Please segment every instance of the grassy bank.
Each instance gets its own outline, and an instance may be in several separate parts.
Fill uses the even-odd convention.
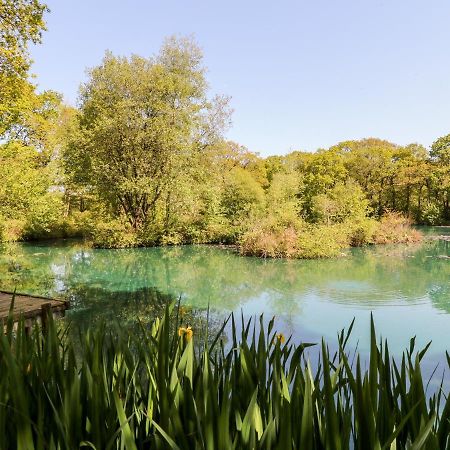
[[[231,316],[231,341],[224,345],[221,332],[214,338],[203,336],[166,310],[165,318],[156,321],[140,335],[126,333],[118,328],[108,331],[101,327],[74,340],[52,322],[44,334],[37,329],[28,337],[23,329],[0,336],[0,449],[65,449],[69,448],[124,449],[349,449],[450,449],[450,401],[441,390],[430,396],[426,389],[419,364],[426,351],[415,352],[413,343],[398,363],[391,359],[387,344],[377,345],[373,323],[371,331],[371,350],[367,368],[359,357],[348,358],[345,347],[349,333],[340,333],[338,354],[331,355],[326,344],[322,342],[319,368],[313,369],[304,354],[309,344],[295,345],[273,329],[273,320],[268,326],[245,323],[238,327]]]

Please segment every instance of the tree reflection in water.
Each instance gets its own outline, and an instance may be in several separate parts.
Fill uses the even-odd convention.
[[[213,339],[220,330],[222,324],[223,316],[217,313],[209,313],[203,309],[195,309],[182,305],[178,305],[178,299],[170,295],[161,292],[153,287],[145,287],[134,290],[113,290],[85,285],[70,288],[66,294],[72,308],[67,312],[65,322],[70,325],[71,331],[77,333],[93,326],[104,326],[108,328],[119,327],[135,333],[146,332],[156,317],[163,317],[167,305],[173,305],[172,316],[178,315],[179,322],[184,326],[191,326],[193,330],[201,339],[196,339],[197,345],[205,341],[201,338],[205,337],[208,329],[209,339]],[[174,317],[173,323],[177,322]],[[222,338],[226,339],[224,333]]]

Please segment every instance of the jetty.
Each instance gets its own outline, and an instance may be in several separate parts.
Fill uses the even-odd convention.
[[[16,293],[5,291],[0,291],[0,323],[3,322],[5,324],[10,314],[12,314],[13,320],[18,321],[21,317],[25,322],[25,327],[30,328],[33,322],[37,321],[45,325],[47,319],[50,313],[56,318],[65,316],[65,312],[69,307],[69,303],[63,300],[40,296],[20,293]],[[14,304],[11,303],[14,297]]]

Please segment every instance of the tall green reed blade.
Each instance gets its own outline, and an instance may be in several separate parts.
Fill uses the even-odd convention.
[[[342,331],[338,336],[339,349],[331,358],[325,340],[318,351],[321,360],[313,370],[304,352],[313,344],[296,344],[275,331],[273,318],[267,324],[262,316],[256,323],[241,316],[239,329],[232,314],[209,345],[195,329],[193,334],[179,331],[180,323],[175,310],[167,308],[162,319],[158,319],[149,327],[141,326],[139,334],[132,334],[120,329],[101,326],[78,337],[75,332],[68,332],[50,318],[46,332],[36,327],[31,334],[27,334],[22,320],[11,333],[0,335],[0,448],[14,450],[18,448],[55,449],[83,447],[101,449],[166,449],[170,448],[215,450],[242,449],[394,449],[421,448],[428,450],[449,448],[450,400],[442,382],[437,393],[430,396],[425,388],[420,365],[428,347],[416,352],[414,338],[400,362],[393,360],[386,343],[377,343],[373,318],[370,325],[371,346],[367,369],[360,355],[353,364],[347,352],[350,331]],[[230,340],[222,339],[227,333]]]

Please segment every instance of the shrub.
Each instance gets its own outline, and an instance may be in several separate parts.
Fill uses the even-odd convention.
[[[410,219],[398,213],[390,212],[383,216],[375,230],[373,237],[373,243],[378,244],[413,243],[420,242],[422,239],[422,235],[419,231],[412,228],[412,223]]]
[[[338,256],[343,248],[350,246],[349,230],[345,224],[325,225],[317,225],[305,224],[298,221],[295,223],[280,223],[274,218],[253,226],[251,229],[244,233],[240,240],[240,253],[247,256],[255,256],[275,258],[303,258],[308,259],[330,257]]]
[[[284,257],[289,258],[298,256],[298,236],[297,231],[293,227],[273,229],[263,227],[256,227],[245,233],[240,240],[240,254],[248,256],[257,256],[267,258],[280,258]]]
[[[96,219],[91,211],[87,210],[82,212],[78,211],[72,211],[68,216],[63,219],[60,225],[61,231],[65,237],[73,238],[78,237],[88,238],[88,237],[92,236],[95,227]]]
[[[334,225],[312,225],[305,227],[299,235],[298,242],[299,251],[298,253],[298,257],[307,259],[335,257],[340,255],[343,249],[350,246],[348,231],[346,226],[341,224]]]
[[[36,199],[24,216],[25,222],[23,232],[22,239],[42,239],[58,237],[63,237],[63,231],[61,227],[63,220],[63,205],[61,196],[59,192],[48,192]]]
[[[5,242],[15,242],[23,239],[24,234],[24,230],[26,222],[25,219],[4,219],[1,224],[2,232],[1,240]]]
[[[212,220],[205,224],[198,226],[193,225],[189,231],[188,234],[190,238],[190,242],[197,244],[205,243],[224,244],[236,244],[238,237],[242,232],[241,226],[232,226],[227,219],[219,216],[216,220]]]
[[[166,233],[163,234],[160,239],[160,245],[166,246],[169,245],[179,245],[184,243],[184,238],[183,234],[179,231],[175,230],[171,230]]]
[[[350,246],[355,247],[360,247],[369,244],[373,244],[373,237],[376,230],[378,226],[378,222],[374,219],[368,218],[360,218],[362,219],[351,221],[346,221],[343,226],[347,228],[348,237]]]
[[[118,220],[111,220],[107,222],[97,222],[92,231],[90,237],[94,246],[101,248],[124,248],[135,247],[140,244],[137,234],[130,225]]]
[[[423,205],[421,210],[419,219],[421,223],[432,226],[440,223],[442,218],[441,210],[437,203],[428,202]]]
[[[283,214],[282,212],[270,214],[263,219],[256,217],[250,219],[252,225],[248,227],[239,239],[240,252],[244,255],[249,256],[256,256],[274,258],[293,258],[298,257],[298,233],[304,223],[294,214],[292,210],[288,210]]]

